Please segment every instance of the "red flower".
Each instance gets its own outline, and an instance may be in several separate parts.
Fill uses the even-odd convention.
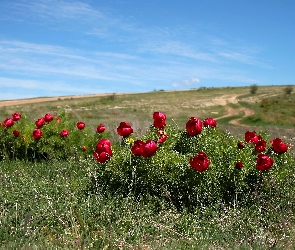
[[[166,126],[166,115],[164,113],[160,112],[154,112],[153,114],[153,118],[154,122],[153,124],[155,128],[162,129]]]
[[[159,136],[159,138],[157,142],[160,143],[164,143],[166,140],[168,136],[166,132],[163,130],[159,130],[159,132],[157,133]]]
[[[97,145],[102,144],[104,145],[105,144],[110,147],[111,147],[111,143],[110,140],[104,138],[100,140],[97,144]]]
[[[191,167],[192,167],[197,170],[197,171],[202,172],[206,170],[210,164],[210,160],[209,160],[207,155],[203,152],[199,152],[199,153],[190,159],[190,163]]]
[[[158,148],[158,147],[155,141],[151,140],[147,140],[142,147],[142,156],[146,158],[150,157],[155,154]]]
[[[61,122],[61,118],[59,117],[56,119],[57,123],[60,123]]]
[[[97,127],[96,131],[97,133],[101,133],[105,131],[106,129],[106,127],[102,124],[101,124]]]
[[[206,127],[216,127],[217,123],[215,119],[211,118],[207,118],[203,121],[203,125]]]
[[[97,162],[102,163],[104,163],[108,161],[111,157],[108,153],[104,152],[99,152],[101,153],[94,151],[94,154],[93,154]]]
[[[287,152],[288,149],[287,144],[284,143],[280,138],[276,138],[276,139],[270,141],[270,142],[272,145],[273,149],[276,153],[280,153],[281,154]]]
[[[255,145],[255,151],[259,153],[263,152],[264,150],[265,152],[266,146],[266,142],[263,140],[258,141]]]
[[[67,137],[69,135],[69,131],[65,129],[66,130],[62,130],[60,134],[61,137]]]
[[[13,118],[9,118],[5,119],[3,123],[5,127],[8,127],[6,128],[13,126],[14,125],[14,121]]]
[[[93,154],[97,162],[103,163],[109,160],[112,156],[111,144],[109,140],[105,139],[101,139],[97,144],[95,149],[94,154]]]
[[[35,123],[35,125],[39,128],[40,128],[44,125],[45,121],[44,118],[39,118]]]
[[[87,149],[87,148],[84,144],[82,147],[83,152],[84,151],[88,150]]]
[[[48,113],[49,114],[45,114],[44,119],[45,122],[51,122],[53,119],[54,118],[53,115],[52,115]]]
[[[186,124],[186,129],[189,135],[194,136],[201,133],[202,129],[202,121],[200,119],[193,117],[192,116]]]
[[[145,144],[146,143],[140,140],[136,140],[135,142],[134,140],[133,147],[132,145],[131,151],[134,155],[138,156],[142,156],[143,148]]]
[[[21,114],[17,112],[16,112],[12,114],[12,117],[14,121],[17,121],[21,119]]]
[[[257,158],[256,159],[256,168],[261,171],[263,171],[267,170],[273,165],[274,161],[274,160],[265,154],[259,154]]]
[[[124,137],[128,137],[132,132],[133,134],[133,130],[130,124],[126,122],[121,122],[118,128],[117,127],[117,132],[120,136]]]
[[[236,163],[235,168],[239,170],[241,170],[243,166],[243,163],[239,161],[239,162]]]
[[[76,125],[79,130],[83,130],[85,127],[85,123],[80,121],[80,123],[79,121]]]
[[[157,142],[160,143],[164,143],[166,140],[168,136],[167,134],[164,134],[160,135],[160,136]]]
[[[237,145],[239,149],[241,149],[245,147],[243,142],[239,141]]]
[[[99,153],[104,152],[108,153],[111,157],[112,155],[111,144],[109,140],[105,139],[102,139],[97,143],[95,151]]]
[[[41,138],[42,135],[42,131],[41,130],[37,128],[38,129],[34,129],[33,134],[34,135],[32,135],[34,139],[38,139]]]
[[[14,136],[17,137],[21,134],[20,133],[18,130],[14,130],[13,133]]]
[[[256,134],[256,132],[254,131],[247,131],[245,134],[245,141],[248,143],[253,143],[255,144],[262,139],[260,135]]]

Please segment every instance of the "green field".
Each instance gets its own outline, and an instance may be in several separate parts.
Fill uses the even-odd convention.
[[[294,169],[294,146],[290,151],[290,157],[278,156],[280,173],[274,171],[266,175],[254,173],[255,180],[249,198],[240,198],[244,193],[227,194],[234,196],[233,202],[224,202],[220,200],[210,203],[198,204],[195,208],[178,207],[171,201],[169,193],[164,199],[152,195],[144,194],[136,197],[120,192],[120,186],[111,192],[102,186],[93,188],[93,183],[100,183],[99,177],[103,178],[104,173],[99,171],[105,167],[109,172],[113,165],[100,165],[90,157],[86,158],[73,157],[66,160],[57,159],[43,160],[13,160],[5,159],[0,162],[0,249],[293,249],[295,242],[295,202]],[[45,101],[28,104],[5,105],[10,101],[2,102],[0,109],[0,122],[18,111],[33,122],[47,113],[58,114],[63,110],[71,120],[85,122],[87,127],[93,130],[101,123],[105,124],[114,145],[114,151],[122,155],[114,156],[114,162],[123,163],[118,167],[124,168],[124,152],[119,150],[120,138],[115,131],[121,121],[129,122],[133,127],[135,136],[144,136],[152,123],[152,114],[156,111],[164,112],[167,116],[167,124],[174,128],[183,129],[191,116],[202,118],[212,117],[217,120],[218,128],[216,136],[219,141],[243,140],[245,131],[264,131],[270,138],[281,137],[286,143],[294,144],[295,120],[295,93],[288,94],[284,93],[285,86],[258,86],[257,94],[250,94],[249,87],[208,88],[194,89],[186,91],[157,91],[146,93],[122,94],[118,93],[100,96],[70,97],[61,97],[54,101]],[[186,158],[181,154],[158,156],[143,162],[162,166],[169,168],[169,164],[162,164],[160,160],[173,161],[182,166],[181,160]],[[207,148],[213,152],[219,152],[219,156],[229,152],[228,148],[216,145],[207,144]],[[215,176],[208,174],[208,197],[215,197],[209,188],[214,185]],[[166,174],[173,180],[179,180],[174,186],[181,185],[181,179],[172,171]],[[117,178],[123,182],[125,175],[117,173]],[[171,142],[178,139],[170,133]],[[207,143],[206,138],[201,138],[200,142]],[[219,166],[217,162],[212,161],[214,166]],[[226,130],[230,135],[221,133]],[[287,162],[286,169],[283,162]]]

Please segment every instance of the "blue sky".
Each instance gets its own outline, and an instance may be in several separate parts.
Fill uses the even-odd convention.
[[[146,1],[132,0],[16,0],[0,0],[0,100],[5,100],[47,96],[78,95],[104,93],[137,92],[147,92],[155,90],[178,90],[205,87],[264,85],[289,85],[295,83],[295,0],[150,0]]]

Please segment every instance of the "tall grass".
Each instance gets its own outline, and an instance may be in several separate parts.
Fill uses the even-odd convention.
[[[89,176],[95,170],[96,164],[86,160],[79,162],[73,161],[65,162],[31,163],[19,161],[1,163],[0,171],[1,175],[0,186],[1,193],[0,200],[0,235],[1,249],[130,249],[271,249],[291,249],[295,241],[294,228],[294,205],[292,201],[295,197],[293,175],[285,181],[285,190],[278,190],[272,187],[273,199],[265,203],[258,194],[250,207],[235,204],[228,206],[216,203],[206,207],[200,207],[195,213],[179,212],[171,204],[162,202],[151,197],[140,201],[134,201],[132,197],[123,197],[119,194],[110,195],[100,192],[93,194],[88,193],[88,186]]]

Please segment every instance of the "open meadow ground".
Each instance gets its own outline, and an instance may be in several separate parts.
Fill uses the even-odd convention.
[[[44,127],[44,144],[33,141],[31,151],[24,150],[30,157],[25,158],[12,151],[29,143],[28,137],[22,140],[8,143],[8,138],[14,138],[8,129],[1,127],[0,160],[0,249],[214,249],[295,249],[295,184],[295,153],[294,146],[282,154],[274,152],[269,143],[266,153],[275,159],[273,167],[266,171],[259,171],[253,167],[257,154],[250,143],[242,150],[237,149],[237,142],[244,140],[245,131],[256,131],[270,140],[279,137],[290,146],[295,145],[295,93],[285,94],[285,86],[258,86],[257,93],[251,95],[249,87],[203,88],[184,91],[155,91],[147,93],[120,93],[83,96],[47,97],[24,100],[0,101],[0,122],[17,111],[33,123],[47,113],[57,116],[64,112],[74,123],[84,121],[88,130],[73,130],[73,139],[56,137],[53,141],[45,135],[55,130],[59,123],[52,123]],[[165,129],[168,134],[167,141],[160,146],[156,154],[149,158],[138,157],[130,153],[132,140],[122,139],[117,133],[116,129],[122,121],[129,122],[134,131],[134,138],[148,139],[155,135],[151,127],[154,111],[164,112],[167,116]],[[101,123],[108,129],[106,135],[112,142],[113,156],[109,162],[101,163],[94,161],[92,148],[88,150],[89,156],[83,156],[81,148],[66,144],[92,131]],[[185,125],[190,117],[206,118],[211,117],[217,121],[217,128],[205,128],[199,136],[191,137],[185,133]],[[198,172],[189,166],[190,158],[199,150],[204,150],[209,156],[211,164],[205,172]],[[39,147],[49,151],[48,145],[52,145],[61,152],[58,156],[49,159],[49,154],[38,158],[34,150]],[[244,167],[238,170],[235,166],[237,160],[243,161]]]
[[[153,112],[158,111],[166,113],[167,117],[167,123],[175,123],[180,127],[184,127],[188,119],[193,116],[202,119],[209,117],[216,119],[221,127],[228,129],[234,134],[238,134],[246,129],[266,129],[275,135],[291,137],[294,133],[295,115],[295,92],[288,95],[284,93],[285,86],[259,86],[256,94],[250,94],[250,87],[201,88],[184,91],[157,91],[145,93],[123,93],[103,94],[83,96],[47,97],[24,100],[6,101],[0,101],[0,120],[3,120],[14,112],[18,111],[23,113],[31,119],[36,120],[41,117],[46,113],[58,114],[60,110],[64,109],[68,115],[74,119],[85,121],[91,128],[95,129],[98,124],[102,123],[106,125],[110,130],[115,128],[122,121],[128,121],[139,133],[151,124],[151,119]]]

